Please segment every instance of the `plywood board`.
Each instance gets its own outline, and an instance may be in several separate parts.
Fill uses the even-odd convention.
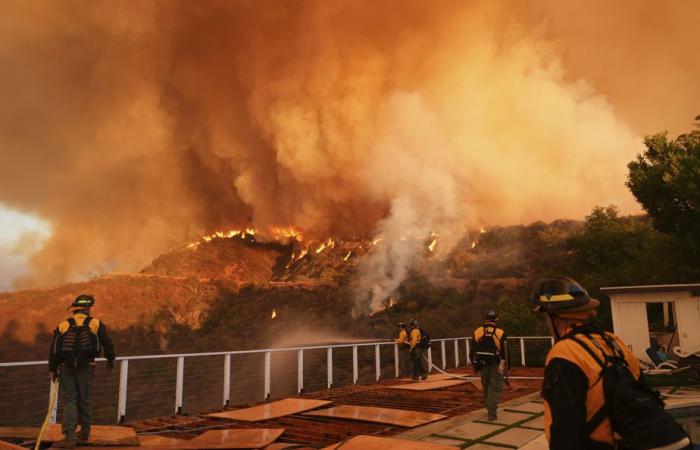
[[[186,441],[182,439],[161,436],[155,435],[143,435],[139,437],[140,442],[142,447],[165,446],[170,446],[174,448],[182,445]]]
[[[429,374],[427,380],[420,380],[423,382],[427,382],[444,380],[451,379],[451,376],[447,374],[431,374],[430,376]],[[402,381],[410,381],[413,379],[411,378],[401,378]],[[459,375],[462,376],[464,375]]]
[[[17,445],[4,441],[0,441],[0,450],[26,450],[26,448],[25,447],[21,447]]]
[[[330,401],[294,398],[289,398],[253,407],[218,413],[208,414],[209,417],[255,422],[277,418],[310,410],[330,404]]]
[[[396,450],[446,450],[457,449],[460,447],[442,445],[428,442],[414,441],[400,439],[360,435],[352,438],[342,443],[336,444],[325,448],[322,450],[333,450],[342,447],[342,450],[385,450],[389,449]]]
[[[481,391],[483,391],[483,386],[481,381],[479,380],[470,380],[470,383],[477,389]]]
[[[371,422],[408,427],[413,427],[425,424],[446,418],[444,415],[434,414],[422,412],[385,408],[361,406],[349,405],[340,405],[335,407],[304,413],[304,415],[322,417],[328,417]]]
[[[305,447],[302,445],[290,443],[274,443],[267,446],[262,450],[274,450],[297,449],[308,448],[310,447]]]
[[[285,429],[275,428],[273,429],[261,428],[259,429],[242,429],[212,430],[208,431],[193,439],[186,441],[185,448],[194,449],[229,449],[252,448],[259,448],[267,446],[277,440],[283,433]]]
[[[444,380],[442,381],[427,381],[416,383],[405,384],[399,385],[389,386],[390,389],[397,389],[408,390],[423,391],[440,389],[468,383],[464,380]]]
[[[139,446],[139,440],[133,428],[128,427],[110,426],[100,426],[96,425],[91,427],[91,435],[88,443],[92,445],[113,446]],[[39,427],[0,427],[0,437],[8,437],[32,439],[38,437]],[[42,438],[42,441],[47,443],[62,440],[63,436],[60,424],[49,424],[46,429]]]

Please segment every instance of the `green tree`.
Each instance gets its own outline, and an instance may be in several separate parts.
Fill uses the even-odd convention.
[[[627,185],[635,197],[652,218],[655,229],[680,236],[690,236],[697,246],[700,242],[700,180],[700,116],[696,116],[695,130],[681,135],[675,140],[669,140],[666,132],[646,137],[644,141],[647,148],[645,152],[628,164],[629,171]]]

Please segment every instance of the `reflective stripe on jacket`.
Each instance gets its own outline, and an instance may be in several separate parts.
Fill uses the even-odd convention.
[[[564,338],[556,343],[547,355],[546,367],[555,359],[567,360],[579,367],[588,380],[588,389],[585,402],[586,420],[590,421],[605,403],[600,364],[574,340]],[[590,434],[590,439],[597,442],[614,445],[614,435],[609,418],[605,418]],[[611,333],[605,334],[613,339],[624,354],[625,359],[634,377],[638,379],[640,375],[640,367],[637,359],[623,342],[618,337]],[[576,333],[576,338],[583,342],[595,355],[604,361],[604,356],[600,349],[584,334]],[[545,432],[549,442],[551,434],[552,414],[548,403],[545,399],[544,405],[545,419]],[[611,356],[613,352],[599,334],[590,334],[604,351],[606,355]]]
[[[499,353],[502,353],[501,348],[502,344],[502,340],[505,333],[503,329],[501,329],[490,323],[486,323],[486,324],[476,329],[473,334],[474,343],[476,344],[486,333],[486,327],[490,328],[495,329],[494,333],[492,338]]]

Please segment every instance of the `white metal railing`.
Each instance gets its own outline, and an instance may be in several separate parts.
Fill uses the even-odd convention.
[[[304,352],[311,350],[326,350],[327,378],[326,386],[329,390],[333,385],[333,350],[340,348],[352,348],[352,383],[357,384],[359,380],[358,347],[374,347],[374,364],[375,380],[381,380],[381,346],[393,346],[394,366],[395,377],[399,377],[400,370],[398,345],[390,341],[330,345],[264,349],[260,350],[245,350],[221,352],[128,356],[115,358],[120,362],[119,371],[119,382],[117,408],[117,422],[125,421],[128,390],[129,362],[139,360],[176,359],[176,383],[174,409],[175,413],[181,413],[183,405],[184,371],[185,359],[209,356],[222,356],[224,373],[222,391],[222,404],[227,407],[231,400],[231,357],[237,355],[263,354],[264,360],[264,399],[271,399],[272,353],[283,352],[297,352],[297,393],[301,394],[304,390]],[[431,339],[431,347],[426,351],[428,362],[432,367],[432,344],[439,343],[441,355],[441,365],[443,370],[447,369],[447,343],[451,341],[454,351],[454,366],[459,368],[459,343],[464,340],[466,351],[464,360],[467,366],[471,363],[469,358],[471,337],[460,337],[457,338]],[[526,367],[525,340],[547,340],[553,345],[553,338],[546,336],[517,336],[508,338],[510,348],[512,349],[514,340],[519,342],[520,366]],[[16,362],[0,363],[0,367],[13,367],[47,365],[48,361]],[[55,424],[57,403],[52,406],[51,422]],[[97,361],[106,361],[103,357]]]

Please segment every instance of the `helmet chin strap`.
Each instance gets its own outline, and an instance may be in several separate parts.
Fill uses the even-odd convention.
[[[545,314],[546,316],[547,323],[555,339],[555,341],[557,341],[561,339],[561,335],[560,335],[557,327],[555,326],[554,321],[552,314],[547,313],[549,314]]]

